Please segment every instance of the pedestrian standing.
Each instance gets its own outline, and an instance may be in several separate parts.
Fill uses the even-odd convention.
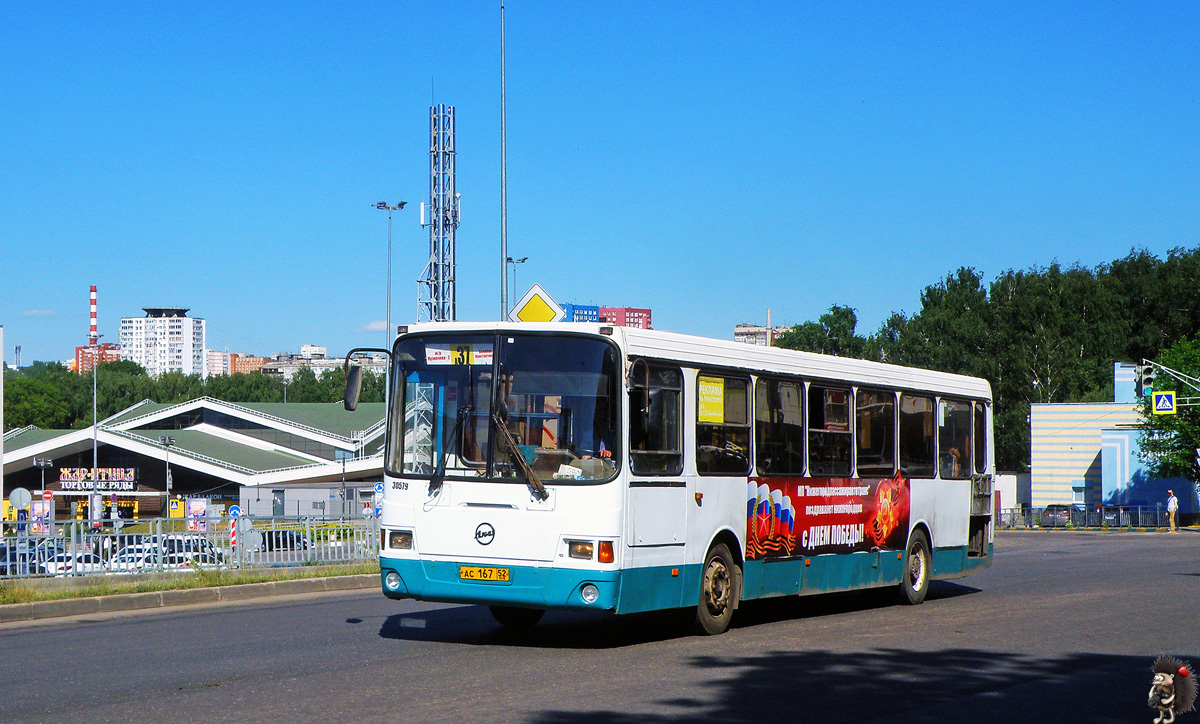
[[[1170,532],[1177,533],[1176,520],[1176,515],[1178,508],[1178,500],[1171,489],[1168,489],[1168,494],[1167,509],[1169,517]]]

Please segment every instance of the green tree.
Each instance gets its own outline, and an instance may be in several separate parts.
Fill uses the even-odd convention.
[[[293,376],[288,386],[288,401],[293,403],[306,402],[328,402],[333,401],[328,394],[327,388],[323,386],[312,369],[308,367],[302,367]]]
[[[1152,397],[1147,397],[1141,402],[1140,445],[1143,461],[1154,476],[1160,478],[1185,477],[1194,482],[1200,481],[1200,468],[1196,464],[1197,450],[1200,450],[1200,407],[1180,406],[1176,415],[1155,415],[1151,409]],[[1200,376],[1200,339],[1180,339],[1168,349],[1157,356],[1156,362],[1195,378]],[[1159,370],[1155,380],[1155,389],[1176,389],[1182,397],[1200,394],[1193,390],[1183,394],[1184,385],[1167,377]]]
[[[64,429],[70,422],[70,409],[65,399],[58,389],[47,382],[22,376],[16,376],[6,382],[4,390],[5,431],[33,425],[43,429]]]
[[[857,358],[863,358],[867,350],[867,340],[856,333],[857,318],[855,310],[849,307],[833,305],[828,312],[822,315],[816,323],[808,322],[796,326],[779,336],[775,341],[774,346],[783,348]]]

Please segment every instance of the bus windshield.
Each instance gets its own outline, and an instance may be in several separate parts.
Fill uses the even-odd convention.
[[[483,333],[414,335],[399,340],[395,346],[386,466],[389,475],[435,478],[523,482],[530,468],[541,481],[571,483],[612,479],[620,465],[618,410],[619,361],[616,346],[604,340],[579,336]],[[497,426],[502,424],[510,435],[499,434]]]

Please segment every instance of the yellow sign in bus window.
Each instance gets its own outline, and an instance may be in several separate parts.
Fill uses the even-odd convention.
[[[701,376],[698,379],[698,411],[697,422],[723,424],[725,419],[724,410],[724,379]]]

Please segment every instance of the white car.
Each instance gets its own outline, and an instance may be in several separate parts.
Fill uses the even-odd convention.
[[[163,569],[195,570],[206,569],[206,570],[224,568],[219,556],[213,553],[174,553],[166,555],[163,559],[162,564]]]
[[[160,557],[158,552],[145,550],[124,550],[107,563],[109,573],[132,573],[139,572],[145,569],[157,570],[159,565]]]
[[[44,561],[41,565],[44,572],[50,575],[61,576],[69,574],[75,574],[80,575],[85,574],[104,573],[106,569],[104,562],[100,557],[90,553],[80,553],[76,554],[60,553]]]

